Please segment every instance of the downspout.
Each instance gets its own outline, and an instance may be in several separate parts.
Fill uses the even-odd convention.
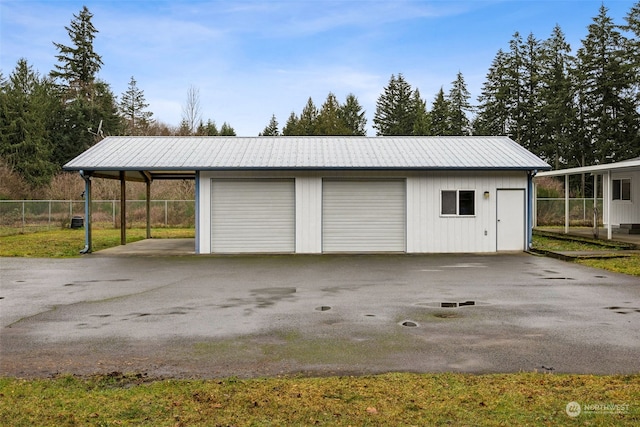
[[[528,193],[527,214],[527,237],[526,248],[531,249],[533,245],[533,215],[534,197],[537,197],[534,193],[534,187],[533,178],[537,175],[537,170],[533,170],[528,172],[528,178],[527,189]]]
[[[197,170],[195,173],[195,253],[200,255],[200,242],[201,238],[200,233],[201,228],[200,219],[200,171]]]
[[[92,252],[91,219],[91,176],[83,170],[78,171],[85,182],[85,189],[84,193],[85,203],[85,247],[79,252],[82,254],[87,254]]]

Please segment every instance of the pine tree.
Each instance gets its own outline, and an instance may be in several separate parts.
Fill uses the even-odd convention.
[[[479,106],[477,115],[473,125],[475,135],[507,135],[509,116],[509,98],[511,90],[508,84],[508,56],[504,51],[500,49],[493,60],[482,88],[481,94],[478,98]]]
[[[576,121],[576,111],[573,96],[573,89],[570,74],[570,68],[572,63],[571,48],[567,42],[560,27],[556,26],[553,31],[551,37],[542,43],[542,52],[540,62],[540,72],[541,80],[540,97],[541,101],[540,114],[539,150],[538,155],[547,161],[553,164],[557,170],[567,162],[566,155],[570,151],[572,123]]]
[[[103,64],[101,57],[93,50],[93,43],[97,30],[91,22],[93,15],[85,5],[78,15],[74,15],[69,27],[65,27],[72,43],[71,47],[54,41],[54,46],[58,49],[59,53],[56,57],[59,63],[51,73],[51,77],[55,79],[61,79],[71,99],[81,96],[91,100],[93,94],[92,89],[97,74]]]
[[[364,112],[356,96],[350,93],[346,98],[345,102],[341,107],[339,111],[339,115],[347,129],[349,130],[349,135],[360,136],[366,136],[366,126],[367,120]]]
[[[280,136],[278,124],[275,114],[273,114],[268,125],[265,128],[259,135],[260,136]]]
[[[505,82],[508,89],[506,103],[508,113],[506,124],[506,128],[508,135],[518,143],[522,145],[522,132],[524,128],[525,112],[526,107],[523,102],[524,74],[524,45],[520,34],[516,32],[509,43],[510,50],[507,57],[506,67]]]
[[[291,112],[286,124],[283,128],[282,133],[283,136],[296,136],[301,135],[299,128],[299,119],[295,112]]]
[[[575,155],[580,165],[584,165],[622,160],[638,155],[640,142],[638,135],[640,118],[638,117],[637,102],[633,93],[633,89],[637,83],[632,60],[626,51],[628,40],[619,32],[609,16],[607,7],[601,6],[598,14],[588,28],[588,33],[577,53],[577,64],[575,75],[580,103],[580,125],[585,133]]]
[[[419,90],[416,88],[413,93],[412,97],[413,125],[411,135],[418,136],[422,136],[431,135],[431,120],[430,115],[427,111],[426,102],[421,97]]]
[[[470,121],[466,113],[472,111],[472,107],[469,101],[471,96],[466,86],[462,73],[458,72],[456,79],[452,82],[452,86],[447,97],[447,104],[449,116],[448,131],[450,135],[471,135]]]
[[[415,113],[412,108],[413,106],[412,98],[413,92],[411,86],[400,73],[397,78],[392,75],[388,84],[384,89],[383,93],[379,97],[376,104],[376,111],[373,120],[377,135],[389,136],[400,135],[411,135],[413,131]]]
[[[309,97],[307,103],[303,109],[298,121],[297,128],[301,135],[309,136],[316,135],[317,120],[319,112],[315,106],[311,97]]]
[[[449,103],[445,97],[443,88],[441,87],[434,100],[430,114],[431,120],[431,131],[433,135],[442,136],[450,135],[450,123],[449,121],[451,114]]]
[[[129,135],[146,135],[149,127],[153,120],[151,118],[154,113],[145,110],[149,104],[145,102],[144,92],[137,87],[137,83],[134,77],[132,76],[127,89],[121,96],[119,107],[120,112],[125,120],[126,132]]]
[[[346,125],[342,119],[341,114],[342,107],[337,100],[336,96],[331,91],[328,95],[317,116],[315,127],[315,135],[349,135],[353,132]]]
[[[31,186],[38,187],[48,183],[56,169],[51,160],[52,154],[52,147],[49,131],[51,117],[59,103],[53,95],[53,86],[35,72],[25,59],[20,59],[8,81],[2,83],[0,87],[0,155],[14,171],[18,172]]]
[[[118,113],[115,98],[108,84],[98,79],[97,74],[102,65],[102,58],[93,50],[93,42],[97,31],[91,21],[93,16],[85,6],[79,14],[75,15],[69,27],[65,27],[72,42],[71,46],[53,42],[60,53],[56,56],[59,62],[50,74],[57,82],[64,108],[56,117],[51,126],[51,138],[55,143],[53,159],[56,164],[63,165],[100,140],[104,135],[119,134],[122,130],[122,120]]]
[[[630,56],[630,60],[632,61],[635,77],[634,79],[636,83],[634,88],[636,96],[636,105],[640,105],[640,1],[633,6],[625,17],[626,24],[621,27],[624,30],[631,32],[633,37],[628,39],[628,47],[626,49]]]
[[[541,73],[540,69],[542,52],[540,41],[535,38],[533,34],[529,34],[526,41],[523,46],[522,57],[522,64],[523,68],[521,97],[522,113],[521,121],[520,142],[523,146],[537,155],[541,155],[540,138],[542,117],[541,108]]]
[[[236,132],[235,131],[231,125],[224,121],[220,129],[219,134],[221,136],[236,136]]]

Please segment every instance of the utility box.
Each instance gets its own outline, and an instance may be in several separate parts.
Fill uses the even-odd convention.
[[[72,229],[78,229],[83,227],[84,225],[84,218],[81,216],[73,216],[71,220],[70,227]]]

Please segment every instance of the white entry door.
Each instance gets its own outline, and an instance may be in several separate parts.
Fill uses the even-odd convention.
[[[526,216],[525,189],[510,189],[506,190],[497,190],[497,251],[520,251],[525,250]]]

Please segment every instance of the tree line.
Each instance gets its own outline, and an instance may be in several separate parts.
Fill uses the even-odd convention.
[[[144,96],[144,91],[138,88],[136,79],[132,75],[126,90],[118,99],[113,93],[108,83],[98,78],[97,74],[103,65],[102,57],[94,50],[93,42],[98,32],[92,22],[93,15],[85,5],[66,28],[71,43],[66,44],[54,42],[57,62],[48,75],[43,76],[31,66],[25,58],[18,60],[15,68],[7,78],[0,70],[0,166],[22,177],[33,189],[47,185],[63,165],[108,135],[235,135],[235,130],[225,122],[219,130],[213,120],[203,121],[199,109],[199,93],[197,88],[189,88],[181,122],[177,128],[154,120]]]
[[[472,103],[462,72],[458,72],[447,92],[441,87],[428,108],[418,89],[411,86],[402,74],[393,75],[377,99],[372,126],[378,136],[403,135],[486,135],[508,136],[557,168],[580,166],[623,160],[640,155],[640,1],[630,8],[622,23],[614,23],[603,4],[587,29],[587,34],[574,54],[559,25],[554,28],[549,38],[542,40],[530,33],[525,39],[516,31],[505,50],[499,50],[492,61],[476,103]],[[46,185],[62,165],[107,135],[235,135],[234,129],[225,122],[219,130],[213,120],[202,121],[199,92],[194,86],[189,88],[180,126],[174,128],[155,121],[134,76],[119,99],[112,93],[108,84],[96,77],[103,60],[92,48],[97,31],[91,22],[92,14],[84,7],[67,28],[71,44],[56,43],[58,65],[46,76],[42,76],[22,58],[7,79],[0,73],[0,156],[6,165],[21,175],[32,186]],[[319,109],[310,97],[299,114],[292,112],[281,129],[274,114],[260,136],[324,135],[366,135],[367,116],[355,95],[350,93],[342,103],[331,91]]]
[[[411,86],[401,74],[393,75],[377,100],[373,123],[377,135],[485,135],[508,136],[558,169],[624,160],[640,155],[640,1],[629,10],[623,25],[615,24],[608,14],[608,9],[603,5],[591,23],[579,49],[574,54],[560,27],[556,26],[548,39],[542,40],[530,33],[525,39],[518,31],[513,35],[506,50],[499,50],[492,62],[476,104],[472,104],[463,74],[459,71],[447,94],[442,87],[434,98],[429,110],[418,89]],[[319,112],[310,97],[300,115],[292,114],[279,134],[275,115],[261,135],[364,135],[366,118],[354,95],[349,95],[345,104],[339,105],[331,92]],[[347,123],[344,118],[347,110],[357,114],[358,120]]]

